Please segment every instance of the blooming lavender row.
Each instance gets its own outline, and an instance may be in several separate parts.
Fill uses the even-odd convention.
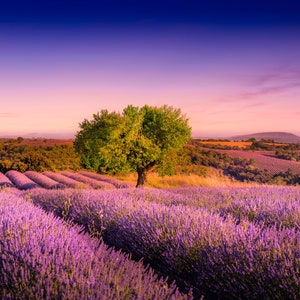
[[[40,186],[25,175],[24,174],[14,170],[10,170],[5,173],[5,174],[18,189],[23,190],[35,188],[36,188]]]
[[[0,173],[0,187],[14,187],[14,185],[8,177],[1,172]]]
[[[65,185],[69,187],[75,188],[79,188],[83,189],[84,188],[90,188],[90,186],[88,185],[73,179],[68,177],[61,174],[50,171],[44,171],[43,174],[48,177],[54,180],[55,181]]]
[[[103,175],[90,172],[86,171],[81,171],[79,173],[90,178],[107,182],[114,185],[115,187],[120,188],[130,188],[135,186],[135,184],[131,182],[128,182],[120,180]]]
[[[150,299],[188,299],[188,296],[180,294],[174,285],[168,286],[164,279],[158,279],[153,270],[145,268],[141,262],[133,262],[125,255],[108,248],[104,243],[79,233],[83,229],[78,226],[72,226],[51,215],[47,214],[37,207],[12,194],[6,193],[0,193],[0,299],[7,299]]]
[[[44,188],[51,189],[63,188],[66,187],[62,184],[54,180],[49,177],[45,176],[44,174],[33,171],[27,171],[23,174],[25,175],[30,179],[35,182],[39,185]]]
[[[155,195],[147,191],[150,201],[141,199],[141,191],[131,190],[100,191],[84,190],[47,191],[35,190],[30,194],[30,199],[47,210],[73,220],[79,224],[83,225],[92,232],[97,230],[107,243],[130,253],[137,259],[142,258],[154,268],[174,279],[183,288],[193,288],[196,298],[204,294],[207,298],[221,299],[300,299],[300,271],[300,232],[290,228],[282,228],[278,230],[274,227],[268,228],[243,220],[237,225],[236,220],[229,216],[225,219],[219,215],[202,208],[196,209],[181,205],[164,205],[154,202]]]
[[[74,180],[85,183],[91,186],[96,189],[113,189],[116,187],[112,184],[102,180],[98,180],[90,177],[85,176],[81,174],[68,171],[63,171],[59,173]]]
[[[181,198],[173,199],[173,203],[182,204],[197,208],[201,207],[205,207],[211,210],[217,211],[223,215],[230,214],[239,220],[245,218],[251,221],[262,223],[266,226],[278,226],[293,227],[300,231],[300,189],[296,187],[253,187],[249,188],[191,188],[187,189],[183,188],[169,190],[181,196]]]

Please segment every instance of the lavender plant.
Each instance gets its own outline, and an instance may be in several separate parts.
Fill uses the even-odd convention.
[[[22,173],[19,172],[14,170],[10,170],[5,173],[5,174],[18,189],[23,190],[35,188],[39,187],[39,185],[30,179]]]
[[[253,187],[249,188],[192,188],[186,189],[184,188],[168,190],[182,197],[180,197],[171,203],[182,204],[197,208],[204,207],[210,210],[219,212],[223,216],[230,214],[238,220],[245,219],[267,226],[288,227],[300,230],[300,189],[295,187]]]
[[[152,270],[143,266],[141,262],[133,262],[128,256],[110,249],[101,241],[93,239],[86,235],[81,233],[83,227],[73,226],[55,217],[51,214],[47,214],[37,207],[15,195],[7,193],[0,193],[0,299],[7,299],[84,299],[189,299],[189,296],[180,294],[174,284],[167,286],[165,279],[159,279]]]
[[[114,189],[115,187],[115,185],[103,180],[96,179],[89,177],[83,175],[78,173],[67,171],[62,171],[61,174],[65,176],[75,180],[81,182],[85,183],[91,186],[96,189]]]
[[[130,188],[135,186],[135,184],[131,182],[128,182],[120,180],[114,178],[99,174],[87,171],[81,171],[79,173],[87,177],[106,182],[114,185],[115,187],[120,188]]]
[[[33,171],[26,171],[24,174],[30,179],[38,184],[42,187],[44,188],[51,189],[64,188],[65,186],[65,185],[54,180],[49,177],[45,176],[44,174]]]
[[[48,177],[59,183],[63,184],[69,187],[77,189],[81,189],[90,188],[90,186],[88,185],[73,179],[68,177],[61,174],[50,171],[44,171],[43,174]]]
[[[134,258],[138,259],[142,258],[160,273],[166,275],[175,280],[184,289],[193,288],[195,297],[199,298],[203,294],[210,299],[298,299],[300,295],[299,287],[300,283],[300,232],[292,228],[278,228],[274,226],[268,227],[241,219],[239,224],[229,214],[226,219],[218,214],[205,208],[195,208],[180,204],[172,204],[164,205],[155,201],[155,197],[164,193],[155,191],[152,195],[150,190],[143,192],[146,196],[143,200],[142,191],[128,190],[100,191],[85,190],[81,191],[70,190],[60,191],[49,191],[35,190],[27,194],[33,202],[40,205],[48,211],[52,211],[79,224],[84,225],[86,229],[93,229],[100,233],[107,243],[132,254]],[[165,198],[171,196],[168,191]]]
[[[0,173],[0,187],[14,187],[14,185],[8,177],[6,176],[1,172]]]

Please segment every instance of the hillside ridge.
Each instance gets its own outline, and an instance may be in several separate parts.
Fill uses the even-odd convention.
[[[234,141],[238,141],[247,140],[251,138],[255,138],[257,140],[263,140],[261,139],[269,140],[273,140],[274,142],[285,143],[300,143],[300,137],[294,134],[286,132],[261,132],[257,133],[254,133],[250,134],[233,136],[229,138],[230,140]]]

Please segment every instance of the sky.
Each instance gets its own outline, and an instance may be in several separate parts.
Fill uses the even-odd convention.
[[[249,1],[196,1],[184,0],[163,1],[133,0],[71,1],[51,0],[27,1],[12,0],[0,2],[0,136],[63,137],[74,137],[83,119],[92,119],[93,114],[104,109],[121,112],[129,104],[136,106],[150,105],[155,106],[169,105],[180,109],[189,119],[193,137],[228,137],[232,135],[271,131],[290,132],[300,136],[300,2],[295,0]]]

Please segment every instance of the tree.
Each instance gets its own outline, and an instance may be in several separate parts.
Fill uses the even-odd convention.
[[[24,141],[24,138],[23,137],[19,137],[18,136],[17,141],[19,144],[23,142],[21,141]]]
[[[191,138],[191,129],[188,124],[188,120],[185,115],[182,115],[181,111],[170,106],[152,107],[146,105],[140,108],[129,105],[123,110],[122,114],[115,112],[110,113],[106,110],[94,114],[92,120],[85,119],[80,125],[81,130],[76,135],[74,143],[75,149],[80,154],[82,166],[88,169],[96,171],[100,173],[137,172],[138,176],[136,187],[143,186],[146,180],[146,176],[149,171],[155,168],[160,175],[170,175],[174,173],[175,169],[177,153]]]

